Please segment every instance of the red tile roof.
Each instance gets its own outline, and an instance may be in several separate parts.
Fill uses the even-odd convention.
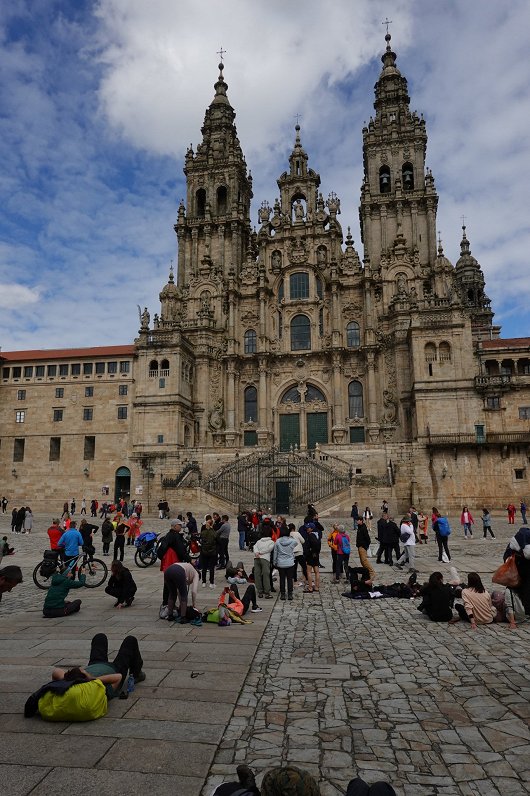
[[[38,350],[12,351],[8,352],[4,351],[0,351],[0,358],[8,362],[16,362],[42,360],[74,359],[119,356],[131,356],[135,354],[137,348],[133,345],[123,345],[119,346],[108,346],[84,348]]]
[[[499,338],[490,340],[481,340],[480,347],[484,349],[530,349],[530,337],[522,337],[520,338],[509,338],[503,339]]]

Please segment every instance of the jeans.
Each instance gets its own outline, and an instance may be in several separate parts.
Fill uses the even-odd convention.
[[[80,610],[81,602],[82,602],[79,598],[71,602],[65,602],[63,608],[43,608],[43,613],[44,617],[49,618],[53,618],[65,616],[78,612]]]
[[[466,538],[469,531],[470,536],[473,536],[472,530],[471,523],[467,522],[469,523],[463,523],[463,527]]]
[[[111,665],[122,677],[122,684],[130,672],[135,678],[139,675],[142,669],[143,661],[140,653],[137,639],[133,636],[127,636],[121,644],[117,655]],[[102,633],[98,633],[92,639],[89,663],[88,665],[96,663],[108,663],[108,640],[106,635]]]
[[[263,594],[270,595],[270,562],[268,557],[254,558],[254,575],[255,583],[258,594]]]
[[[408,559],[409,566],[412,570],[415,568],[415,545],[405,545],[403,554],[402,554],[397,563],[402,566]]]
[[[218,545],[219,561],[218,563],[219,567],[226,567],[229,559],[228,548],[229,538],[219,538],[218,541]]]
[[[211,554],[201,554],[200,561],[201,559],[201,566],[202,582],[206,584],[207,575],[209,572],[209,580],[210,584],[214,584],[214,575],[217,558],[216,552]]]
[[[448,536],[442,536],[436,533],[436,539],[438,546],[439,556],[438,560],[442,562],[442,553],[445,552],[449,560],[452,560],[449,552],[448,543]]]
[[[278,567],[279,576],[280,580],[280,596],[285,597],[286,591],[286,582],[287,584],[287,595],[292,598],[293,594],[293,566],[289,567]]]
[[[114,543],[114,559],[118,561],[118,552],[120,556],[119,560],[122,561],[124,560],[124,555],[125,537],[124,535],[116,536]]]
[[[239,538],[239,548],[241,551],[245,550],[246,532],[244,531],[240,531],[238,532]]]

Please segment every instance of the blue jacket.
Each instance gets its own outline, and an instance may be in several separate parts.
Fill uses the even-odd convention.
[[[286,568],[294,566],[295,561],[294,552],[296,545],[296,540],[290,536],[288,537],[280,537],[275,543],[273,554],[273,561],[275,567],[282,568]]]
[[[83,538],[78,530],[75,528],[64,532],[58,542],[58,546],[64,546],[66,556],[70,557],[79,555],[79,547],[84,544]]]

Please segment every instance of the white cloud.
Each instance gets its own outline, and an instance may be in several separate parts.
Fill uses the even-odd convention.
[[[24,306],[34,304],[39,301],[40,295],[39,290],[35,288],[29,288],[22,285],[14,284],[0,283],[0,307],[7,310],[16,311]]]

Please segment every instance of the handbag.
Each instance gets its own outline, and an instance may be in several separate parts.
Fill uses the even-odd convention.
[[[506,586],[508,588],[518,588],[521,584],[521,579],[517,567],[515,554],[512,554],[495,572],[492,577],[492,582],[497,584]]]

